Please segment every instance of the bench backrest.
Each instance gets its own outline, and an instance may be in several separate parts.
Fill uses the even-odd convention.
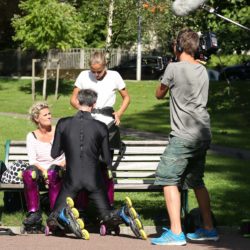
[[[125,149],[121,156],[118,150],[114,151],[113,170],[113,175],[115,183],[115,190],[145,190],[149,189],[154,190],[159,190],[159,187],[153,185],[155,177],[155,171],[161,156],[165,148],[169,141],[159,141],[155,140],[147,141],[132,141],[125,140]],[[26,145],[26,141],[13,141],[7,140],[5,150],[6,154],[5,157],[5,161],[6,167],[12,162],[16,160],[22,160],[27,161],[28,159]]]
[[[10,163],[15,161],[17,160],[21,160],[28,161],[28,158],[26,146],[26,141],[17,141],[7,140],[5,144],[5,165],[8,167]]]
[[[160,157],[165,149],[168,142],[166,141],[160,141],[153,140],[149,141],[124,141],[126,147],[125,152],[122,158],[117,160],[118,156],[116,150],[115,154],[113,166],[119,165],[113,171],[114,178],[115,176],[116,189],[123,190],[133,189],[138,191],[143,190],[151,189],[152,190],[159,190],[159,187],[153,185],[155,178],[155,172],[160,159]]]

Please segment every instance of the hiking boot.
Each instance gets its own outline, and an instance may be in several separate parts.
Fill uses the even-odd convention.
[[[180,245],[178,246],[186,245],[186,239],[184,233],[182,232],[179,234],[178,235],[173,233],[170,229],[164,228],[162,229],[165,230],[160,237],[151,239],[151,243],[154,245]]]
[[[208,230],[201,228],[199,229],[198,229],[193,233],[188,233],[186,236],[189,240],[194,241],[205,241],[209,240],[218,241],[219,239],[219,237],[216,229]]]

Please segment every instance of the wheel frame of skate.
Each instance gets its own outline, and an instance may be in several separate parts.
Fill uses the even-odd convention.
[[[34,225],[33,229],[31,226],[28,230],[26,226],[25,228],[25,225],[21,225],[20,230],[20,234],[43,234],[45,232],[46,228],[42,223],[40,224],[38,224],[36,229]]]
[[[75,208],[74,207],[74,202],[72,198],[71,197],[67,197],[66,199],[66,203],[69,207],[74,217],[75,218],[78,225],[81,230],[82,238],[86,239],[84,240],[89,240],[90,236],[88,231],[85,229],[84,228],[85,225],[83,220],[80,218],[79,217],[79,211]]]
[[[128,196],[126,197],[125,198],[125,202],[128,208],[128,211],[131,217],[136,225],[139,229],[139,233],[141,237],[143,240],[147,240],[147,238],[148,238],[146,233],[143,227],[141,220],[140,220],[138,215],[136,211],[133,207],[133,205],[131,200]]]

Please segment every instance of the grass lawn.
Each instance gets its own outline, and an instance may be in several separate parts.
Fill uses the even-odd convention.
[[[213,137],[213,143],[228,146],[250,149],[250,132],[249,128],[250,122],[250,81],[243,82],[235,82],[231,84],[229,93],[228,86],[225,82],[211,82],[210,87],[208,109],[211,115],[211,121]],[[159,101],[154,97],[155,89],[158,84],[158,81],[143,81],[138,83],[135,81],[127,81],[128,90],[131,96],[131,103],[128,109],[122,118],[122,126],[146,131],[162,133],[167,135],[170,130],[169,112],[168,103],[168,98]],[[0,79],[0,85],[1,103],[0,112],[13,112],[27,114],[28,110],[32,103],[31,94],[31,80],[12,80]],[[59,117],[72,115],[76,112],[69,104],[69,100],[73,87],[73,82],[61,81],[59,85],[59,99],[55,101],[54,96],[55,82],[49,80],[47,90],[48,97],[47,101],[51,106],[52,112],[54,117]],[[36,86],[37,100],[42,100],[42,81],[37,81]],[[120,105],[121,99],[118,94],[116,107]],[[11,136],[14,140],[15,134],[12,133]],[[1,129],[4,127],[2,123]],[[26,138],[24,133],[23,138]]]
[[[219,225],[238,225],[241,218],[250,218],[250,191],[249,177],[250,173],[249,162],[232,158],[209,154],[207,161],[207,169],[205,180],[211,194],[212,206]],[[250,149],[250,130],[248,129],[250,124],[250,82],[238,82],[231,85],[229,94],[228,87],[224,82],[213,82],[210,86],[210,92],[208,108],[211,114],[211,118],[213,137],[213,143],[228,146]],[[168,98],[161,101],[156,100],[154,96],[155,90],[158,82],[154,81],[139,82],[127,81],[128,90],[131,96],[131,104],[122,118],[122,126],[139,130],[162,133],[167,135],[170,130],[169,119]],[[26,114],[32,102],[31,97],[31,80],[12,80],[0,79],[0,87],[1,103],[0,112],[10,112]],[[164,224],[167,217],[162,193],[129,193],[135,204],[141,214],[146,225],[159,224]],[[6,139],[25,140],[26,133],[34,128],[32,124],[26,119],[18,118],[18,116],[8,117],[0,115],[0,159],[4,159],[4,144]],[[54,82],[48,82],[48,102],[52,108],[53,117],[60,117],[74,114],[75,110],[69,105],[69,99],[72,89],[72,82],[61,82],[59,88],[59,100],[54,100]],[[24,217],[23,212],[18,212],[14,214],[3,213],[2,222],[8,225],[19,225]],[[41,94],[42,90],[42,81],[36,83],[37,91],[37,100],[42,100]],[[116,204],[120,206],[126,193],[116,193]],[[192,190],[189,194],[190,208],[197,207]],[[2,198],[2,192],[0,192],[0,209],[3,205]],[[120,99],[118,96],[117,107],[120,103]]]

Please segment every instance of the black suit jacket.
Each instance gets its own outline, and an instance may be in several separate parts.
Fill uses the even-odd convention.
[[[74,116],[60,119],[57,124],[51,152],[51,156],[55,158],[62,154],[64,151],[66,160],[66,172],[65,181],[68,185],[76,187],[77,189],[82,188],[91,191],[103,186],[103,179],[99,163],[99,158],[101,154],[103,159],[107,166],[111,166],[111,157],[109,147],[109,138],[108,129],[106,125],[100,121],[94,120],[89,112],[80,111]]]

